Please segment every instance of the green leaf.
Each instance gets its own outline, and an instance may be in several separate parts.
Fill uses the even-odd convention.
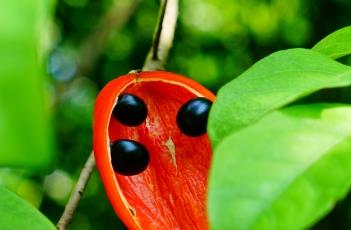
[[[331,58],[335,59],[351,54],[351,40],[350,42],[351,34],[351,26],[349,26],[338,30],[330,34],[317,43],[312,49],[325,55],[326,55]]]
[[[217,146],[214,152],[209,185],[209,215],[212,229],[228,230],[233,229],[239,230],[254,229],[261,230],[282,229],[287,230],[304,229],[312,225],[319,218],[332,208],[336,201],[344,196],[350,187],[351,181],[351,106],[316,104],[287,108],[271,113],[255,124],[241,130],[229,136]]]
[[[45,85],[42,65],[43,61],[42,49],[43,33],[45,22],[49,21],[47,16],[50,8],[47,1],[39,0],[28,1],[20,0],[11,0],[1,5],[0,14],[0,94],[0,166],[11,166],[37,168],[43,168],[49,165],[52,158],[52,142],[49,117],[48,104],[48,95],[45,95],[44,89]]]
[[[237,130],[255,122],[268,113],[276,109],[286,105],[297,99],[324,88],[341,87],[351,85],[351,67],[339,63],[319,53],[305,49],[289,49],[291,50],[280,51],[268,56],[255,64],[249,69],[237,78],[233,80],[220,89],[215,102],[211,109],[209,117],[208,132],[214,147],[228,135]]]
[[[56,230],[55,226],[43,215],[40,212],[25,201],[5,188],[0,185],[0,228],[3,230],[16,230],[20,229],[43,230]]]

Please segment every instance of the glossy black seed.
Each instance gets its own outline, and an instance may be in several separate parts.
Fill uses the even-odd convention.
[[[126,93],[127,94],[122,94],[120,95],[116,104],[113,110],[113,116],[121,123],[127,126],[135,126],[139,125],[144,122],[147,116],[147,109],[146,105],[142,99],[134,95]]]
[[[147,167],[149,163],[149,154],[146,148],[142,144],[132,140],[125,139],[121,139],[111,143],[111,161],[113,168],[115,172],[125,176],[130,176],[138,174],[144,171]]]
[[[189,101],[182,106],[179,110],[177,116],[177,123],[180,130],[185,134],[192,137],[199,136],[207,132],[206,131],[208,116],[212,103],[211,101],[205,98],[199,97],[201,98],[196,98]]]

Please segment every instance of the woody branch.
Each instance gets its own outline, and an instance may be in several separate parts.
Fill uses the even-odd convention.
[[[143,71],[152,70],[163,69],[171,47],[172,47],[178,13],[178,0],[161,0],[158,20],[153,38],[153,42],[142,69]],[[77,183],[67,203],[64,211],[57,225],[58,230],[66,230],[71,220],[75,210],[86,187],[95,164],[94,155],[92,151],[81,173]],[[88,47],[95,46],[93,45],[103,37],[93,37],[100,33],[95,33],[97,34],[92,36],[83,47]],[[94,60],[98,57],[93,53],[90,63],[94,62]],[[81,67],[83,74],[85,72],[84,63]],[[83,48],[83,53],[90,49]],[[105,39],[107,37],[105,32],[103,34]],[[129,17],[130,13],[125,15]],[[118,12],[115,8],[113,11]],[[121,25],[117,23],[116,25]]]

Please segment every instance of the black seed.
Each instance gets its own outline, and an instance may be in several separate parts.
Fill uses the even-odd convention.
[[[147,167],[149,163],[149,154],[146,148],[142,144],[132,140],[125,139],[121,139],[111,143],[111,161],[113,168],[115,172],[125,176],[130,176],[138,174],[144,171]]]
[[[127,126],[135,126],[139,125],[144,122],[147,116],[147,109],[146,105],[142,99],[134,95],[126,93],[127,94],[121,94],[119,97],[115,107],[113,110],[113,116],[121,123]]]
[[[177,116],[177,123],[180,130],[185,134],[192,137],[199,136],[206,133],[207,121],[209,112],[212,102],[205,98],[199,97],[201,98],[196,98],[189,101],[182,106],[179,110]]]

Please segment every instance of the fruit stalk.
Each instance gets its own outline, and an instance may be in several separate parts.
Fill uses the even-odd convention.
[[[168,56],[170,48],[172,47],[176,26],[177,19],[178,15],[178,4],[179,4],[178,0],[160,0],[160,8],[158,22],[154,33],[152,45],[144,63],[144,65],[142,69],[143,71],[162,70],[164,69],[164,66]]]

